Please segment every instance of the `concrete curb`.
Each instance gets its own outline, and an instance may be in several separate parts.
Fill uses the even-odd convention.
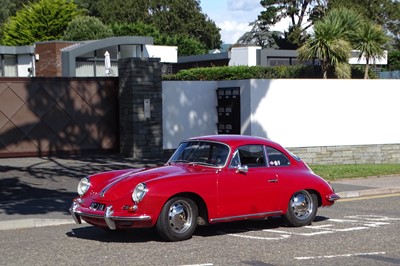
[[[70,219],[40,219],[34,218],[32,219],[24,219],[14,220],[4,221],[0,221],[0,231],[3,230],[21,229],[34,228],[50,226],[54,226],[70,224],[75,224],[75,223],[72,218]]]
[[[353,198],[370,196],[383,195],[391,194],[400,193],[400,187],[394,187],[392,188],[382,188],[370,189],[355,191],[348,191],[340,192],[336,193],[343,199],[348,198]]]

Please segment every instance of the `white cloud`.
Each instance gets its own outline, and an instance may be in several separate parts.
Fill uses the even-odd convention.
[[[259,0],[227,0],[227,5],[228,9],[235,11],[242,11],[240,12],[252,11],[261,7],[260,2]]]
[[[230,20],[226,20],[219,23],[218,22],[218,27],[222,28],[221,29],[221,36],[222,40],[226,43],[230,43],[232,44],[236,42],[243,34],[251,29],[248,22],[238,22]]]

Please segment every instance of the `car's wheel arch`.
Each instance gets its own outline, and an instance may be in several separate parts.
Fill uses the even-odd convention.
[[[317,190],[311,189],[304,189],[311,194],[315,194],[316,195],[318,200],[318,205],[316,206],[321,207],[322,205],[322,198],[320,194]]]
[[[197,206],[199,218],[198,219],[198,225],[204,225],[208,224],[208,210],[207,205],[204,200],[201,196],[195,193],[191,192],[182,192],[170,196],[169,198],[165,200],[164,204],[170,200],[170,199],[179,197],[186,198],[193,200]]]

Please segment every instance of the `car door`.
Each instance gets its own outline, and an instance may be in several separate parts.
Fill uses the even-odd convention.
[[[219,217],[227,217],[248,216],[276,211],[278,206],[277,197],[278,191],[276,187],[278,183],[277,178],[272,168],[268,166],[264,146],[260,145],[247,145],[238,148],[234,153],[230,163],[229,167],[219,173],[218,182],[218,197]]]

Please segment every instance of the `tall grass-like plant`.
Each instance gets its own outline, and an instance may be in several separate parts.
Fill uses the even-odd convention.
[[[354,31],[354,33],[352,36],[352,40],[354,44],[354,48],[360,52],[359,56],[359,60],[364,56],[366,60],[366,65],[365,70],[364,79],[369,79],[369,67],[371,63],[375,60],[384,57],[384,46],[388,40],[388,38],[385,34],[381,27],[371,22],[367,21]]]
[[[350,40],[352,33],[360,24],[362,20],[361,16],[357,13],[349,9],[338,8],[330,11],[319,21],[314,24],[314,31],[311,37],[303,46],[298,49],[299,55],[298,57],[300,61],[311,61],[316,59],[320,62],[324,79],[326,79],[330,73],[334,73],[335,76],[339,78],[351,78],[351,69],[348,63],[351,53],[352,48]]]

